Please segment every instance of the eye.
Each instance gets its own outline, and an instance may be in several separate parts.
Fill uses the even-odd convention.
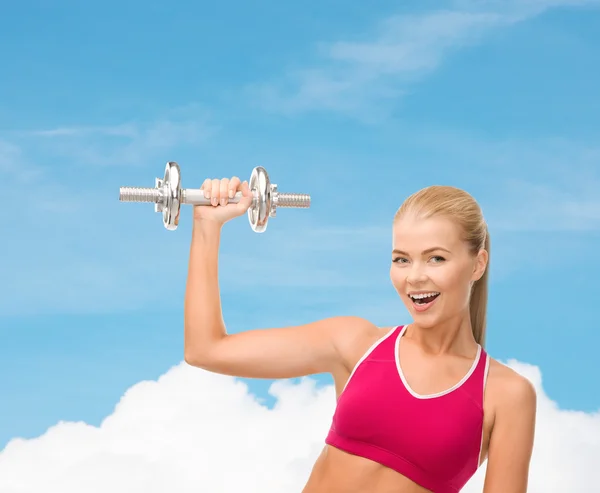
[[[435,263],[440,263],[445,261],[446,259],[440,256],[434,256],[430,258],[433,260],[435,260],[434,264]]]
[[[405,263],[402,261],[407,261],[407,259],[402,257],[396,257],[391,261],[394,263]]]

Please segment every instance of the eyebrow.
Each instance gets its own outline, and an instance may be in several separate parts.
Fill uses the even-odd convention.
[[[424,250],[421,255],[423,255],[436,251],[440,251],[438,250],[444,251],[448,253],[452,253],[449,250],[442,247],[437,246]],[[409,255],[408,253],[398,249],[394,249],[392,253],[394,254],[398,254],[410,256]]]

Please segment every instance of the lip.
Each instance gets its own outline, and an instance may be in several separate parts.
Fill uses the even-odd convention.
[[[437,301],[440,298],[441,294],[440,294],[432,301],[424,305],[420,305],[416,303],[413,299],[409,297],[410,300],[414,310],[419,313],[424,312],[431,308]],[[428,291],[422,291],[426,293]],[[416,292],[412,292],[415,293],[416,295]]]
[[[440,293],[439,291],[433,290],[420,290],[418,291],[409,291],[407,294],[408,296],[420,294],[431,293]]]

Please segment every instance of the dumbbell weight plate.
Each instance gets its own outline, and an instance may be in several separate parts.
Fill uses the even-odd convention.
[[[175,162],[168,162],[165,169],[164,179],[162,185],[163,192],[162,213],[164,226],[169,230],[176,230],[179,222],[180,209],[181,174],[179,165]]]
[[[256,232],[263,232],[267,229],[267,224],[270,212],[272,209],[272,188],[269,177],[266,171],[263,167],[258,166],[253,169],[249,183],[249,187],[253,194],[253,202],[251,206],[248,210],[248,218],[252,229]]]

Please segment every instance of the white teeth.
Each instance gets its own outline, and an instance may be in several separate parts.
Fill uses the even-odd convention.
[[[410,295],[409,296],[414,299],[421,299],[432,296],[440,294],[441,293],[435,292],[429,292],[431,293],[426,293]]]

